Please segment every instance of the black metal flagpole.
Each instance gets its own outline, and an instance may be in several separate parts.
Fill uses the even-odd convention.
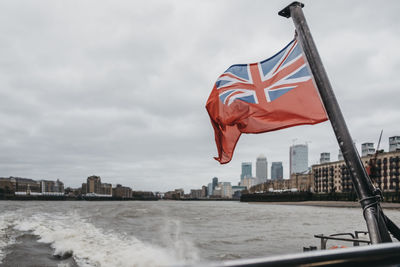
[[[278,14],[287,18],[292,17],[294,23],[297,31],[299,41],[303,49],[312,72],[322,100],[331,123],[351,177],[356,192],[363,210],[370,238],[372,244],[387,242],[391,242],[391,238],[387,229],[384,215],[381,209],[379,201],[380,197],[378,192],[373,185],[364,167],[356,149],[335,96],[311,34],[302,10],[303,4],[298,2],[294,2],[279,12]]]

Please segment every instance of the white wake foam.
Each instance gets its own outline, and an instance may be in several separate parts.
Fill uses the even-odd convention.
[[[167,247],[163,247],[150,244],[141,241],[134,237],[102,229],[95,226],[75,213],[64,214],[50,214],[42,213],[25,217],[21,214],[17,218],[13,218],[14,229],[23,232],[29,231],[39,237],[39,242],[49,243],[54,250],[54,254],[62,256],[67,253],[72,253],[75,260],[79,266],[158,266],[188,264],[198,261],[198,254],[196,249],[190,241],[171,239]],[[0,254],[2,244],[0,242]],[[12,223],[8,222],[7,227]],[[0,229],[5,226],[0,225]]]
[[[9,230],[13,223],[15,219],[15,214],[9,213],[2,213],[4,214],[0,214],[0,263],[1,265],[2,261],[6,255],[5,252],[5,248],[15,243],[16,237],[12,235],[9,231]]]

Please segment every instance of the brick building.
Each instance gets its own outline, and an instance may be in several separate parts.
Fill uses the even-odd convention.
[[[362,157],[361,159],[366,169],[370,170],[370,176],[375,186],[379,188],[384,192],[399,192],[399,178],[400,156],[400,151],[394,151],[390,152],[382,152],[377,154],[376,163],[373,165],[374,155]],[[318,193],[343,192],[353,192],[353,187],[352,182],[346,165],[344,161],[336,161],[328,163],[315,165],[312,166],[312,171],[314,182],[314,191]]]
[[[107,183],[101,183],[101,178],[98,176],[92,175],[87,178],[87,183],[83,183],[82,185],[82,189],[81,191],[83,195],[91,196],[112,197],[113,192],[112,187],[112,185]]]
[[[132,189],[130,187],[126,187],[119,184],[116,184],[118,185],[114,188],[113,189],[113,197],[122,198],[132,198]]]

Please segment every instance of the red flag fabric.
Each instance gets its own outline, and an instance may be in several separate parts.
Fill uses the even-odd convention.
[[[257,63],[232,65],[219,77],[208,99],[206,106],[215,134],[215,139],[219,156],[214,158],[223,164],[230,162],[236,145],[242,133],[262,133],[299,125],[320,123],[328,119],[307,64],[299,43],[295,38],[283,49],[269,59]]]

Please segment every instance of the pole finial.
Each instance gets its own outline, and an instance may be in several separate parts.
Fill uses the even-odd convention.
[[[286,7],[280,11],[279,10],[278,15],[288,18],[292,17],[291,16],[290,9],[291,6],[300,6],[302,9],[304,6],[304,4],[300,2],[296,1],[293,2]]]

